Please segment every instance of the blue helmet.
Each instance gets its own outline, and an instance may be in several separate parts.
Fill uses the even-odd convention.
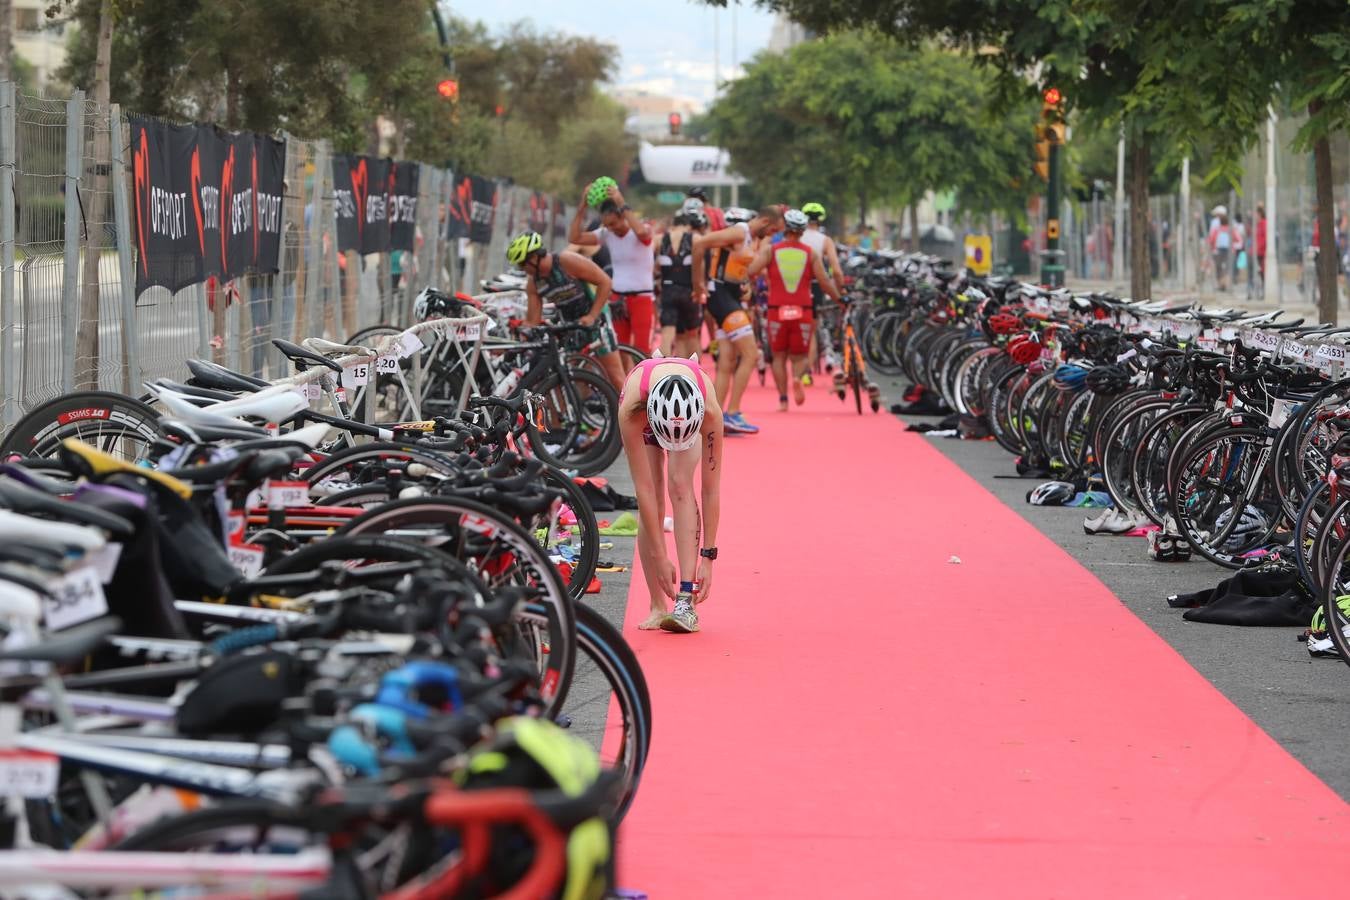
[[[1082,390],[1086,386],[1087,370],[1081,366],[1073,364],[1062,364],[1056,368],[1053,377],[1054,386],[1059,390],[1076,392]]]

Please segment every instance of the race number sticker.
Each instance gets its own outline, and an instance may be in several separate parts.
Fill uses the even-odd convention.
[[[309,505],[309,484],[303,481],[273,480],[268,482],[267,505],[274,508],[285,508]]]
[[[44,601],[44,616],[48,630],[58,630],[76,625],[107,614],[108,608],[98,568],[88,565],[83,565],[65,574],[56,582],[51,591],[51,596]]]
[[[59,758],[51,754],[14,748],[0,749],[0,796],[39,799],[52,797],[58,788]]]
[[[231,563],[247,578],[255,578],[262,572],[264,558],[264,551],[262,547],[250,544],[238,544],[227,547],[227,552]]]
[[[397,343],[397,352],[400,358],[406,358],[412,356],[423,348],[424,344],[418,336],[410,331],[406,331],[400,334]]]
[[[370,363],[363,361],[343,367],[341,375],[341,385],[346,388],[355,388],[360,387],[368,383],[370,371]]]
[[[481,335],[481,323],[475,323],[470,325],[462,325],[455,328],[453,333],[455,338],[459,340],[477,341]]]
[[[375,366],[376,373],[380,375],[392,375],[398,372],[399,368],[399,358],[395,355],[382,355],[377,358]]]

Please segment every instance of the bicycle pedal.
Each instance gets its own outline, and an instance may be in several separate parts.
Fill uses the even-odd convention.
[[[564,713],[558,713],[555,717],[555,724],[562,728],[570,728],[572,724],[572,720],[570,716]]]

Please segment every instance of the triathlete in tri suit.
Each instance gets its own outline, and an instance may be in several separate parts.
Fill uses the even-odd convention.
[[[674,218],[674,224],[660,239],[656,257],[661,282],[660,305],[661,340],[660,345],[662,355],[686,357],[697,351],[703,318],[703,308],[693,297],[692,283],[693,239],[706,232],[708,224],[702,205],[688,205]]]
[[[692,359],[655,357],[638,363],[627,378],[619,401],[619,426],[634,485],[639,514],[638,551],[650,595],[650,615],[638,627],[686,634],[700,630],[695,605],[710,598],[720,515],[720,483],[722,463],[723,417],[709,378]],[[663,528],[665,493],[671,498],[678,570],[667,554]],[[701,468],[702,517],[694,490],[695,470]],[[666,598],[675,601],[672,611],[666,612]]]
[[[767,322],[774,380],[779,392],[779,410],[788,410],[787,385],[791,382],[795,402],[799,405],[805,401],[804,385],[797,376],[805,373],[810,340],[816,328],[812,302],[812,288],[818,286],[838,302],[841,295],[825,269],[821,255],[803,240],[808,220],[803,211],[791,209],[784,214],[785,238],[777,243],[762,242],[756,257],[747,270],[750,278],[767,269],[768,293]],[[786,369],[789,359],[792,365],[791,375]]]
[[[802,206],[801,211],[807,216],[808,226],[801,239],[822,257],[829,275],[833,278],[839,278],[842,273],[835,241],[824,232],[822,225],[826,218],[826,208],[818,202],[809,202]],[[819,350],[818,329],[813,329],[806,369],[800,375],[801,382],[807,386],[811,385],[811,372],[815,367]],[[819,304],[823,297],[820,285],[812,283],[812,307],[818,323],[820,320]]]
[[[524,271],[528,279],[526,285],[528,304],[525,325],[538,325],[543,323],[542,310],[544,301],[552,303],[563,321],[580,323],[590,329],[589,340],[601,343],[597,359],[616,389],[623,388],[624,375],[616,338],[608,318],[607,304],[611,290],[611,279],[594,262],[577,253],[566,251],[552,255],[544,250],[541,235],[529,230],[517,234],[509,243],[506,254],[508,261]]]
[[[742,297],[749,264],[754,257],[751,241],[770,237],[782,229],[782,215],[776,207],[765,207],[747,223],[736,223],[721,230],[698,236],[693,243],[693,282],[695,298],[706,299],[707,310],[726,336],[726,344],[719,342],[716,385],[718,398],[725,398],[724,419],[727,430],[755,434],[759,429],[745,420],[740,408],[742,398],[756,364],[756,348],[751,320],[742,306]],[[705,263],[705,251],[712,251]]]
[[[632,345],[645,355],[650,354],[655,320],[653,289],[653,235],[651,226],[640,219],[626,203],[617,185],[608,186],[608,197],[599,203],[600,227],[587,231],[583,227],[589,187],[569,227],[568,241],[581,247],[600,246],[607,249],[612,265],[613,292],[610,301],[611,317],[619,342]]]

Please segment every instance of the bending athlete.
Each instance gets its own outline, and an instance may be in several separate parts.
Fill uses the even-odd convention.
[[[805,400],[804,386],[800,378],[807,370],[807,358],[815,325],[812,291],[818,286],[838,303],[841,299],[840,292],[826,271],[822,257],[802,239],[808,223],[806,214],[793,208],[784,214],[785,236],[779,243],[762,242],[756,257],[747,270],[751,278],[768,269],[768,333],[774,379],[779,392],[779,410],[787,411],[787,384],[791,383],[795,401],[800,406]],[[792,373],[786,370],[790,358]]]
[[[755,434],[759,429],[746,421],[740,409],[742,398],[755,367],[756,351],[752,322],[741,304],[749,264],[754,256],[751,246],[753,240],[769,238],[782,229],[782,215],[776,207],[766,207],[747,222],[733,224],[724,229],[699,236],[693,240],[692,280],[695,298],[706,301],[707,310],[726,337],[727,346],[719,342],[716,384],[718,398],[725,398],[725,419],[727,430]],[[704,253],[710,251],[711,263],[705,266]]]
[[[607,304],[611,290],[611,279],[593,261],[577,253],[567,251],[551,254],[544,250],[541,235],[532,231],[524,231],[515,236],[508,245],[506,256],[511,264],[522,269],[527,276],[526,288],[528,304],[525,322],[527,326],[543,324],[543,302],[552,302],[562,321],[579,323],[590,328],[589,342],[599,341],[602,351],[596,358],[617,390],[623,387],[624,375],[616,338],[608,318]]]
[[[638,628],[688,634],[700,630],[695,606],[710,598],[720,512],[720,485],[724,419],[707,375],[690,359],[657,357],[639,362],[626,379],[619,405],[619,425],[639,507],[638,551],[650,594],[651,612]],[[678,568],[667,556],[663,527],[665,492],[671,497]],[[701,469],[702,524],[694,489],[695,469]],[[667,613],[666,599],[674,600],[674,608]]]

